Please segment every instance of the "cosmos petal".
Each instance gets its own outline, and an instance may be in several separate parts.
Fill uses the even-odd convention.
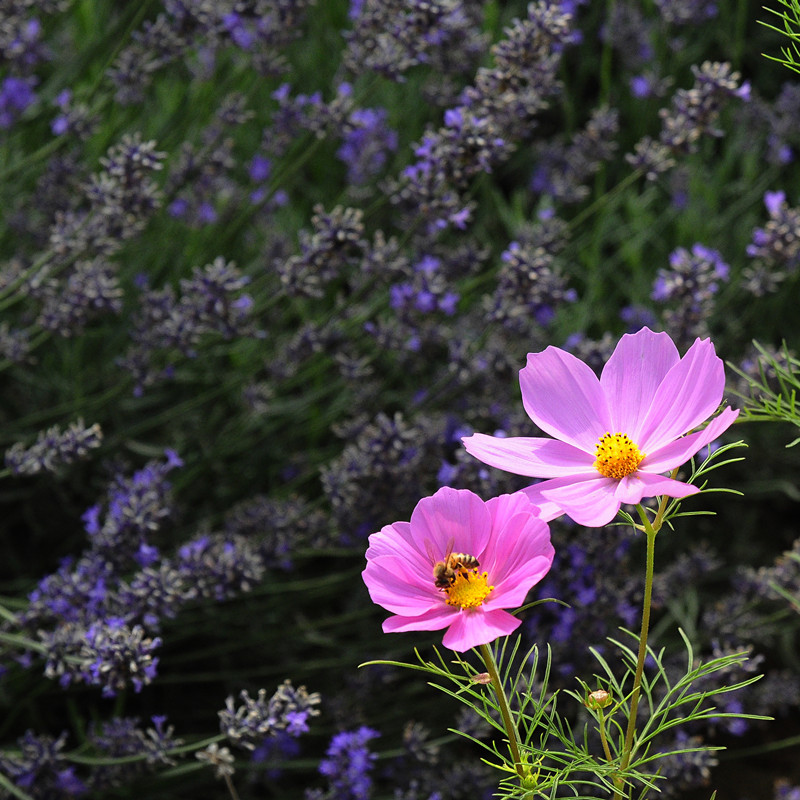
[[[442,605],[415,617],[395,615],[388,618],[382,623],[383,631],[387,633],[420,630],[439,630],[451,624],[458,610],[446,605]]]
[[[441,601],[432,579],[424,580],[407,570],[403,559],[399,556],[382,556],[369,562],[362,575],[372,600],[393,613],[409,616],[419,616]]]
[[[471,491],[442,487],[433,496],[421,499],[411,515],[411,534],[417,549],[424,553],[431,546],[436,558],[443,558],[450,542],[456,552],[477,553],[483,550],[491,534],[491,516],[482,500]]]
[[[695,486],[665,476],[646,473],[639,471],[619,481],[614,495],[621,503],[632,504],[639,504],[644,497],[651,497],[663,495],[676,498],[686,497],[699,491]]]
[[[479,609],[460,612],[455,618],[443,638],[443,645],[457,652],[463,652],[477,646],[488,643],[501,636],[510,634],[521,624],[521,620],[501,609],[485,612]]]
[[[542,486],[540,490],[545,500],[551,501],[578,524],[594,527],[599,527],[607,524],[613,520],[619,510],[620,502],[613,496],[617,481],[598,475],[591,477],[578,476],[572,480],[567,478],[553,479],[550,486]]]
[[[724,364],[716,355],[713,344],[708,340],[697,339],[684,356],[667,374],[658,389],[641,427],[639,438],[636,442],[641,450],[646,453],[654,452],[691,430],[713,414],[721,402],[724,389]]]
[[[555,552],[551,543],[548,526],[539,518],[528,513],[511,516],[497,534],[490,558],[482,560],[480,569],[488,572],[493,589],[484,605],[490,607],[502,601],[502,607],[514,607],[522,604],[531,587],[537,583],[551,567]]]
[[[466,450],[485,464],[516,474],[532,477],[549,478],[590,471],[595,457],[570,444],[553,439],[526,437],[512,437],[506,438],[477,433],[461,439]]]
[[[405,542],[411,542],[410,523],[406,522],[397,522],[385,526],[378,532],[370,535],[368,540],[369,544],[366,554],[367,561],[381,555],[393,555],[403,548]]]
[[[600,382],[590,367],[568,352],[551,346],[539,353],[528,354],[526,367],[520,371],[520,384],[525,410],[540,429],[557,439],[593,454],[597,440],[611,427],[611,418]]]
[[[703,430],[678,439],[647,455],[639,465],[639,470],[655,473],[670,471],[681,465],[724,432],[735,421],[739,414],[739,409],[726,408],[708,424]]]
[[[656,333],[645,327],[636,333],[623,335],[602,371],[600,382],[606,397],[612,419],[610,431],[627,433],[633,441],[638,442],[642,424],[660,385],[669,371],[680,359],[677,348],[667,333]]]

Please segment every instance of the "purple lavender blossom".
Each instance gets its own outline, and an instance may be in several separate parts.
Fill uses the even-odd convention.
[[[149,637],[141,625],[129,626],[120,619],[112,617],[105,621],[92,623],[88,628],[74,623],[62,623],[51,632],[39,631],[41,643],[48,649],[44,676],[58,681],[63,688],[77,682],[102,688],[103,697],[112,697],[131,684],[137,693],[156,677],[158,661],[153,652],[161,645],[161,639]]]
[[[91,451],[99,447],[102,442],[102,432],[98,423],[86,428],[81,420],[70,424],[63,432],[57,425],[39,434],[35,444],[26,448],[20,441],[5,451],[5,465],[15,475],[33,475],[43,472],[56,472],[62,467],[87,457]]]
[[[78,139],[88,139],[94,131],[99,120],[92,116],[88,106],[84,103],[74,103],[71,90],[65,89],[56,96],[54,103],[60,111],[51,123],[51,131],[56,136],[73,136]]]
[[[33,79],[29,79],[7,76],[0,84],[0,129],[7,129],[11,127],[25,110],[34,104],[37,98],[34,88],[35,83]]]
[[[789,274],[794,272],[800,262],[800,209],[788,205],[784,191],[768,192],[764,196],[764,203],[770,218],[763,228],[757,228],[753,231],[752,242],[746,248],[747,255],[755,261],[745,272],[745,287],[754,295],[759,296],[776,291]]]
[[[370,775],[376,755],[369,750],[367,742],[380,735],[376,730],[363,726],[353,731],[345,731],[335,735],[331,740],[324,759],[320,762],[319,772],[328,779],[330,790],[338,800],[369,800],[373,780]]]
[[[319,711],[316,707],[320,702],[320,695],[316,693],[308,693],[304,686],[294,688],[288,679],[281,684],[273,695],[268,698],[266,690],[259,689],[257,699],[252,699],[247,691],[242,691],[239,696],[242,704],[236,708],[234,696],[227,697],[225,709],[219,712],[221,732],[235,745],[253,751],[266,739],[284,732],[293,737],[297,737],[308,731],[308,719],[318,715]]]
[[[402,81],[406,72],[416,65],[425,64],[430,67],[432,74],[444,77],[468,71],[484,51],[485,39],[481,32],[480,19],[474,4],[460,0],[447,1],[441,0],[405,2],[401,0],[361,0],[357,3],[351,3],[349,15],[354,24],[353,30],[346,32],[345,66],[352,74],[360,74],[366,70],[374,71],[394,81]]]
[[[0,27],[0,65],[11,69],[13,73],[20,75],[29,75],[36,66],[52,57],[51,51],[42,38],[42,24],[38,17],[30,16],[30,9],[25,8],[25,3],[8,3],[3,9],[3,23]],[[54,9],[46,3],[30,4],[41,14],[52,13]]]
[[[91,260],[82,260],[56,278],[47,278],[37,287],[29,292],[42,304],[37,321],[42,328],[66,337],[79,335],[89,323],[108,314],[119,314],[122,309],[122,299],[123,293],[115,266],[102,256]]]
[[[538,162],[531,184],[533,191],[551,196],[556,201],[563,203],[578,203],[589,195],[588,181],[614,153],[617,147],[615,137],[619,130],[618,111],[602,107],[593,111],[584,129],[578,132],[568,145],[561,145],[554,141],[542,146],[538,153]]]
[[[663,19],[668,23],[676,25],[700,25],[718,16],[718,5],[716,0],[656,0],[656,5]]]
[[[707,320],[713,309],[715,296],[719,289],[720,282],[726,282],[729,277],[729,267],[719,252],[698,243],[689,252],[684,248],[678,248],[670,254],[670,270],[660,269],[653,285],[651,296],[656,302],[671,306],[662,312],[665,327],[675,340],[685,344],[690,343],[696,338],[708,336]]]
[[[168,286],[161,290],[145,290],[139,310],[133,319],[132,345],[119,364],[133,375],[136,382],[134,394],[141,395],[145,387],[172,376],[173,370],[170,360],[179,354],[186,358],[196,358],[197,349],[205,337],[215,334],[230,340],[235,337],[257,335],[251,323],[252,300],[242,291],[251,279],[241,274],[235,266],[219,257],[205,267],[193,269],[193,278],[180,280],[181,295],[177,297],[173,288]]]
[[[558,309],[565,304],[575,302],[577,298],[575,290],[568,288],[557,262],[557,254],[563,247],[566,227],[562,220],[553,217],[540,221],[539,226],[523,232],[519,241],[512,241],[501,255],[502,264],[498,276],[498,285],[491,299],[487,316],[490,321],[501,323],[506,329],[517,334],[526,334],[536,326],[547,327],[552,321]]]
[[[357,186],[363,185],[380,172],[387,160],[388,153],[396,150],[398,145],[397,133],[386,125],[387,111],[381,108],[354,109],[342,129],[342,143],[337,152],[337,156],[347,167],[348,183]]]
[[[724,104],[734,99],[744,101],[749,99],[750,89],[749,82],[739,83],[740,73],[733,71],[729,63],[704,61],[701,66],[692,65],[695,81],[692,89],[679,89],[673,96],[671,107],[661,109],[662,127],[658,141],[646,136],[637,143],[633,154],[627,154],[626,159],[632,166],[643,171],[649,181],[670,169],[676,163],[673,157],[697,152],[700,139],[706,136],[721,138],[723,131],[716,126]]]
[[[570,16],[555,6],[541,2],[529,4],[526,20],[515,20],[505,39],[493,46],[494,68],[479,68],[474,84],[463,91],[458,106],[447,111],[444,126],[435,131],[429,130],[415,148],[416,162],[406,168],[394,189],[394,201],[411,215],[423,213],[424,218],[416,220],[431,238],[449,227],[463,228],[468,221],[472,205],[461,196],[470,181],[481,172],[490,172],[494,165],[505,161],[513,150],[515,141],[528,134],[535,116],[547,106],[547,96],[558,90],[556,72],[564,46],[571,42]]]
[[[300,231],[300,253],[278,262],[276,268],[284,288],[289,295],[319,298],[323,296],[327,285],[345,274],[350,266],[354,268],[365,248],[363,214],[362,210],[337,206],[328,213],[319,205],[314,208],[312,220],[313,231]]]
[[[157,532],[172,512],[171,485],[165,476],[173,469],[183,464],[173,451],[169,451],[166,462],[151,461],[131,476],[117,475],[109,487],[106,501],[103,505],[105,512],[101,520],[101,509],[94,506],[85,513],[83,518],[93,551],[101,555],[111,563],[128,566],[137,559],[144,545],[150,545],[149,538]]]
[[[0,772],[29,797],[39,800],[65,800],[85,794],[88,786],[77,776],[74,766],[68,764],[62,752],[66,743],[67,733],[62,733],[57,739],[47,735],[38,735],[28,730],[17,742],[18,753],[11,755],[0,753]]]
[[[261,581],[265,571],[265,563],[256,544],[245,537],[201,534],[180,547],[172,564],[184,581],[187,591],[185,599],[211,599],[220,601],[251,590]]]
[[[174,765],[175,761],[169,755],[169,751],[183,744],[182,740],[174,737],[174,727],[166,725],[166,717],[153,715],[151,727],[143,728],[138,717],[115,717],[105,722],[91,724],[88,734],[88,740],[100,753],[110,759],[120,759],[119,763],[109,763],[94,767],[89,780],[89,785],[93,791],[107,790],[115,787],[128,785],[131,781],[144,772],[163,765]],[[124,760],[130,756],[145,756],[135,760]]]

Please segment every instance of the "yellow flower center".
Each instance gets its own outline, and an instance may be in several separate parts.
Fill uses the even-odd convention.
[[[598,472],[606,477],[619,480],[636,471],[646,454],[641,452],[636,444],[630,439],[628,435],[620,432],[613,434],[607,432],[600,438],[596,448],[596,459],[593,465]]]
[[[457,571],[455,579],[451,585],[444,590],[447,595],[447,605],[458,606],[463,609],[479,607],[488,594],[493,590],[493,586],[488,585],[488,572],[479,573],[476,568],[466,569],[461,568]]]

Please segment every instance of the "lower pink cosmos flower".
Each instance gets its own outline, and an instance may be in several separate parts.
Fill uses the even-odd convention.
[[[417,503],[409,522],[396,522],[369,536],[366,568],[362,574],[372,600],[394,614],[383,623],[384,632],[448,629],[442,643],[452,650],[462,652],[510,633],[520,625],[520,620],[503,609],[521,607],[530,589],[550,570],[554,556],[548,526],[538,516],[536,507],[521,493],[496,497],[485,503],[473,492],[445,487]]]
[[[541,430],[555,438],[499,437],[477,434],[462,440],[467,451],[486,464],[521,475],[548,479],[522,490],[541,510],[542,519],[550,520],[565,513],[581,525],[602,526],[614,519],[622,503],[637,504],[645,497],[660,495],[679,498],[699,492],[698,488],[663,475],[680,466],[729,427],[740,413],[727,407],[701,431],[685,435],[716,411],[724,392],[724,367],[710,340],[697,339],[682,359],[669,335],[645,329],[622,337],[598,379],[590,367],[563,349],[552,347],[528,356],[527,365],[519,372],[522,397],[526,412]]]

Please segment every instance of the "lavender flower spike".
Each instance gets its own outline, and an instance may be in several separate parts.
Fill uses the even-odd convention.
[[[102,439],[102,433],[98,423],[86,428],[81,420],[77,420],[62,432],[58,426],[54,426],[39,434],[35,444],[27,448],[20,441],[5,451],[5,465],[15,475],[33,475],[43,472],[54,472],[60,467],[86,457],[90,451],[100,446]]]

